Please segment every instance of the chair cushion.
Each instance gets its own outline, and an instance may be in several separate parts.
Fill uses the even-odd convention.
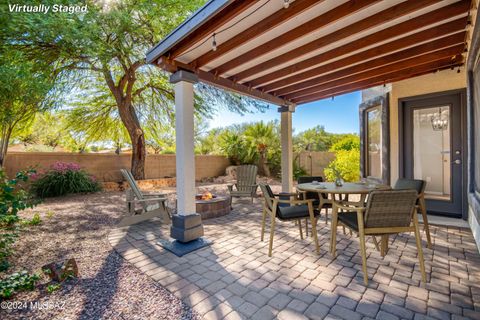
[[[307,205],[295,205],[297,206],[283,207],[278,207],[277,212],[277,217],[281,220],[289,220],[302,218],[306,218],[310,217]],[[319,214],[314,212],[315,216]]]
[[[348,227],[356,231],[358,231],[358,224],[357,213],[355,212],[344,212],[342,213],[338,213],[338,220]]]
[[[302,176],[297,179],[298,184],[311,183],[314,181],[323,182],[324,182],[324,178],[321,176]],[[319,199],[319,193],[315,192],[306,192],[307,199]],[[322,196],[325,200],[327,198],[326,194],[322,194]],[[318,207],[319,202],[317,202],[316,204]]]
[[[414,179],[398,179],[395,184],[394,188],[392,189],[399,190],[407,190],[411,189],[416,190],[418,194],[422,193],[424,191],[426,183],[424,180]]]
[[[298,184],[309,183],[313,182],[314,181],[323,182],[324,180],[322,176],[301,176],[300,178],[299,176],[297,180]]]

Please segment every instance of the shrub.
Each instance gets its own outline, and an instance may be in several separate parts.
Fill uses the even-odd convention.
[[[334,181],[336,178],[335,170],[337,170],[343,180],[347,182],[358,181],[360,178],[360,153],[358,149],[353,149],[348,151],[346,150],[341,150],[336,152],[336,158],[328,166],[324,171],[325,175],[327,181]]]
[[[8,269],[9,265],[7,258],[12,252],[11,246],[14,243],[18,236],[18,223],[20,220],[17,213],[25,209],[34,207],[38,202],[32,196],[24,186],[24,185],[35,171],[25,171],[17,173],[15,179],[7,179],[4,171],[0,167],[0,271],[4,271]]]
[[[96,192],[101,190],[101,185],[90,175],[85,171],[76,163],[55,162],[47,172],[37,178],[32,184],[32,191],[38,196],[42,198],[60,196],[69,194],[82,193]]]
[[[12,274],[5,278],[0,280],[0,298],[5,299],[11,298],[14,294],[20,291],[25,291],[30,290],[30,291],[34,289],[36,281],[41,278],[36,274],[31,275],[26,271],[21,272]]]
[[[359,136],[353,134],[349,134],[338,141],[331,146],[330,151],[337,151],[344,150],[348,151],[353,150],[360,150],[360,140]]]
[[[34,226],[38,225],[42,223],[42,220],[39,214],[37,213],[36,212],[32,218],[33,219],[28,220],[24,220],[23,219],[22,224],[27,225]]]

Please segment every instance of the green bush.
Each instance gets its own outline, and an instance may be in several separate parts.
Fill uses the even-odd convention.
[[[18,237],[18,223],[20,219],[18,215],[19,212],[27,208],[32,208],[38,203],[24,185],[28,181],[30,176],[35,173],[32,171],[27,171],[19,172],[14,179],[7,179],[5,172],[0,167],[0,271],[4,271],[9,268],[8,257],[12,252],[12,245]]]
[[[101,185],[91,176],[85,171],[81,169],[79,165],[74,163],[70,163],[56,162],[51,168],[50,170],[36,178],[32,184],[32,191],[41,198],[60,196],[69,194],[82,193],[96,192],[101,190]]]
[[[337,151],[344,150],[348,151],[353,150],[360,150],[360,140],[358,135],[350,134],[344,137],[336,142],[331,146],[330,151],[336,152]]]
[[[350,150],[340,150],[336,152],[336,158],[328,166],[324,171],[325,175],[327,181],[334,181],[337,177],[335,171],[336,169],[344,181],[349,182],[358,181],[360,178],[360,153],[358,149],[354,149]]]
[[[12,297],[16,293],[22,291],[30,291],[34,289],[36,281],[41,278],[36,274],[30,275],[26,270],[21,272],[12,274],[5,278],[0,280],[0,299],[8,299]]]

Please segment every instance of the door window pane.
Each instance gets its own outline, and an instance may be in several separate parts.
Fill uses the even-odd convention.
[[[377,178],[382,179],[382,145],[381,106],[377,106],[367,110],[366,122],[367,120],[367,175],[373,177]]]
[[[450,138],[450,106],[439,106],[430,108],[414,109],[413,114],[413,139],[414,153],[413,157],[414,161],[413,166],[415,179],[421,179],[427,182],[425,193],[426,197],[431,199],[446,200],[450,200],[451,190],[451,171]]]

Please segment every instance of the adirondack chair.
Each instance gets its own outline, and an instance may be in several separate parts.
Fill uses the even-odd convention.
[[[171,217],[166,203],[167,199],[166,194],[160,193],[153,193],[145,194],[141,191],[132,174],[129,170],[121,169],[120,171],[130,187],[126,192],[127,209],[128,215],[121,220],[119,226],[126,226],[134,224],[156,217],[161,217],[163,223],[171,223]]]
[[[237,167],[236,172],[237,177],[237,181],[234,185],[227,185],[231,198],[236,197],[251,197],[252,203],[256,194],[258,186],[256,182],[257,170],[257,166],[253,165],[242,165]]]

